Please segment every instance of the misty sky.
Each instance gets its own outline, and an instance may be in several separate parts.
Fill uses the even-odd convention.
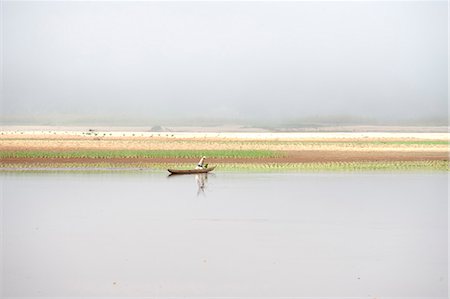
[[[179,118],[184,119],[207,118],[283,120],[310,117],[349,115],[382,120],[397,119],[446,118],[448,93],[447,6],[446,1],[382,2],[175,2],[24,2],[4,1],[2,7],[2,117],[54,116],[71,115],[126,118],[139,117],[159,119]]]

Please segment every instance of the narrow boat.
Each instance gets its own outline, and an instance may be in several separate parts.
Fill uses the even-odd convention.
[[[211,167],[203,169],[194,169],[184,170],[168,169],[168,171],[172,174],[194,174],[203,173],[207,173],[215,169],[215,165],[214,167]]]

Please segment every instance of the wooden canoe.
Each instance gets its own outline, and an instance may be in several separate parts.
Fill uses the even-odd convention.
[[[215,169],[215,165],[214,167],[211,167],[203,169],[196,169],[184,170],[168,169],[168,171],[172,174],[192,174],[207,173]]]

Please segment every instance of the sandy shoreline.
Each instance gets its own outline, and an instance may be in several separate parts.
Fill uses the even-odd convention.
[[[91,129],[91,131],[87,130],[0,130],[1,139],[22,138],[48,138],[53,139],[88,138],[137,138],[189,139],[238,140],[284,140],[288,141],[303,140],[367,140],[371,139],[376,140],[404,140],[408,139],[413,140],[439,140],[446,141],[450,140],[450,134],[447,132],[155,132],[133,131],[99,131]]]
[[[87,165],[95,165],[103,163],[137,165],[166,164],[170,163],[187,164],[197,162],[198,157],[169,156],[165,157],[165,151],[197,151],[199,156],[209,152],[209,162],[215,164],[277,164],[282,165],[300,163],[404,162],[429,161],[448,163],[449,152],[448,143],[450,137],[449,133],[425,132],[293,132],[289,133],[257,132],[153,132],[126,131],[32,130],[7,130],[0,132],[1,167],[12,165],[33,165],[37,164],[60,165],[71,163]],[[273,156],[249,157],[239,156],[240,151],[254,152],[267,151],[279,153]],[[108,156],[110,151],[117,152],[138,151],[138,156]],[[140,151],[162,151],[164,155],[155,157],[139,156]],[[87,151],[87,156],[71,156],[70,152]],[[96,156],[89,156],[89,151],[96,151]],[[215,151],[225,151],[218,156],[214,156]],[[226,151],[237,152],[228,157]],[[106,156],[101,156],[104,152]]]

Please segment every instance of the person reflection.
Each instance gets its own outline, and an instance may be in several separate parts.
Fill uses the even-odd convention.
[[[205,189],[207,186],[208,173],[200,173],[195,175],[195,179],[198,187],[197,196],[198,196],[201,194],[205,195]]]

